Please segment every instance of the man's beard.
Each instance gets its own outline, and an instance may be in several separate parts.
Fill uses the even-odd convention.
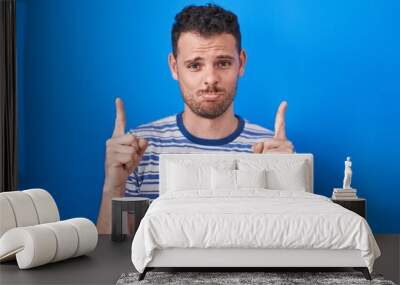
[[[229,108],[233,101],[236,94],[237,85],[231,90],[227,91],[221,88],[213,86],[203,90],[197,91],[195,95],[188,93],[185,96],[182,92],[182,96],[185,103],[190,109],[192,112],[201,117],[209,119],[214,119],[220,116],[225,113],[225,111]],[[224,96],[223,101],[217,101],[205,103],[204,101],[200,102],[196,101],[194,97],[197,98],[203,94],[212,93],[219,93],[221,92],[225,93],[219,96]]]

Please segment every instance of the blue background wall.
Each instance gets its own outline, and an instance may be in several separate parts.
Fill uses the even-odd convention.
[[[376,233],[400,233],[399,149],[400,139],[398,123],[400,50],[400,1],[265,1],[215,1],[239,15],[243,39],[243,46],[248,52],[248,63],[245,76],[241,80],[235,107],[237,113],[254,122],[273,128],[275,110],[282,99],[288,100],[287,127],[288,136],[295,144],[297,152],[312,152],[315,156],[315,192],[330,196],[333,187],[342,185],[344,160],[348,154],[353,158],[353,187],[359,188],[359,195],[367,198],[369,223]],[[114,98],[119,95],[124,99],[127,112],[128,128],[181,111],[183,106],[177,84],[170,75],[167,64],[167,55],[170,50],[170,30],[175,14],[187,4],[206,2],[166,1],[89,1],[17,0],[19,137],[19,188],[42,187],[50,191],[59,205],[62,218],[84,216],[96,221],[102,189],[105,141],[112,134],[114,119]]]

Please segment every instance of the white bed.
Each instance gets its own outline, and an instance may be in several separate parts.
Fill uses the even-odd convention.
[[[144,278],[146,271],[156,267],[264,267],[353,267],[361,270],[368,280],[372,271],[374,260],[381,254],[366,220],[320,195],[313,194],[313,156],[309,154],[240,154],[224,153],[222,154],[164,154],[160,156],[160,197],[154,200],[138,228],[132,244],[132,261],[135,267],[141,274],[140,279]]]

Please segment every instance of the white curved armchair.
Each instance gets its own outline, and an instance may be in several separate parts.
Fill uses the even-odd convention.
[[[16,258],[18,265],[20,269],[26,269],[82,255],[94,250],[97,244],[98,236],[96,227],[90,220],[83,218],[76,218],[63,221],[59,221],[59,214],[57,206],[54,200],[48,192],[42,189],[29,189],[31,190],[7,192],[0,193],[0,262]]]

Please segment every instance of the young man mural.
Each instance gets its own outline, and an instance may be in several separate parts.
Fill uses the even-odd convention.
[[[204,6],[188,6],[176,15],[172,30],[172,52],[168,57],[169,65],[173,78],[178,81],[184,103],[184,109],[182,113],[172,115],[150,123],[142,125],[126,133],[126,118],[122,100],[116,99],[116,114],[114,132],[106,144],[105,177],[101,207],[97,226],[100,233],[110,233],[111,197],[134,196],[156,198],[158,194],[158,161],[160,153],[206,153],[228,151],[232,152],[277,153],[293,153],[293,144],[286,138],[285,123],[286,102],[281,103],[276,114],[274,132],[255,124],[250,123],[234,113],[234,103],[239,77],[243,76],[245,70],[246,58],[245,50],[241,48],[241,33],[236,15],[218,6],[209,4]]]

